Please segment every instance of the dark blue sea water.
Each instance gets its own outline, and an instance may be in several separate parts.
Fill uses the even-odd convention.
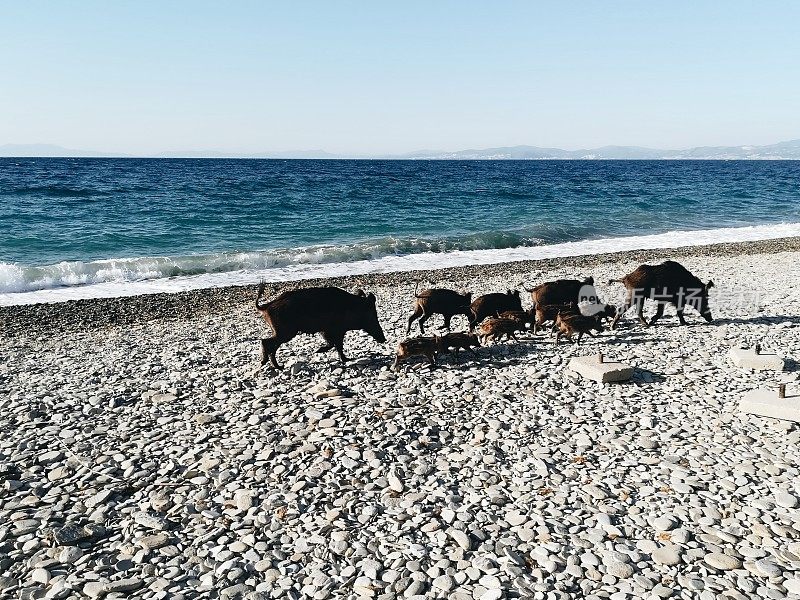
[[[800,222],[800,162],[696,161],[363,161],[135,159],[10,159],[0,160],[0,292],[17,292],[44,288],[248,270],[254,271],[308,263],[339,263],[397,255],[508,248],[667,232]]]

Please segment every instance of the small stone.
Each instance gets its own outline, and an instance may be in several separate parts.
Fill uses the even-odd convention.
[[[780,492],[775,495],[775,503],[779,506],[786,508],[795,508],[798,503],[798,499],[790,493],[786,492]]]
[[[741,568],[742,563],[738,558],[722,553],[714,552],[705,555],[704,560],[710,566],[719,570],[732,570]]]
[[[460,530],[452,529],[449,533],[455,542],[464,550],[469,550],[471,546],[471,542],[469,536],[464,532]]]
[[[104,586],[104,588],[107,593],[118,593],[134,591],[140,588],[145,583],[140,579],[135,577],[108,582]]]
[[[626,579],[630,577],[634,574],[634,570],[632,566],[626,563],[617,560],[613,560],[608,564],[606,566],[606,572],[610,575],[619,579]]]
[[[67,546],[61,550],[58,556],[58,560],[63,564],[72,564],[76,561],[83,556],[83,551],[79,547],[71,546]]]
[[[169,528],[169,522],[163,517],[159,515],[153,515],[143,512],[138,512],[133,515],[133,518],[136,523],[145,528],[157,531],[163,531]]]
[[[681,562],[680,553],[680,547],[673,545],[668,545],[658,548],[652,552],[652,558],[657,564],[670,565],[676,565]]]

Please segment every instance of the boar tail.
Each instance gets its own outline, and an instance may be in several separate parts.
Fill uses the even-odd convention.
[[[266,283],[262,281],[259,285],[256,298],[255,303],[257,310],[262,311],[266,309],[266,304],[260,304],[260,301],[263,295],[265,288]]]
[[[608,282],[609,286],[610,284],[619,283],[624,283],[624,280],[622,279],[609,279]]]

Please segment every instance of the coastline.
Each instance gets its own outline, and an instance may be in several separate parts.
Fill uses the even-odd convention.
[[[108,326],[127,325],[154,320],[179,320],[196,318],[250,304],[254,297],[255,285],[232,285],[223,287],[211,287],[178,292],[158,293],[106,298],[93,298],[47,303],[0,306],[0,336],[91,330]],[[272,297],[292,287],[337,286],[346,289],[358,287],[366,289],[372,286],[382,287],[423,281],[430,285],[450,279],[468,280],[487,276],[504,275],[512,279],[507,287],[518,287],[525,277],[533,279],[537,271],[546,271],[560,268],[573,270],[576,274],[586,272],[600,263],[655,262],[688,256],[730,256],[800,251],[800,237],[663,248],[646,249],[451,267],[437,269],[384,272],[266,283],[266,296]]]

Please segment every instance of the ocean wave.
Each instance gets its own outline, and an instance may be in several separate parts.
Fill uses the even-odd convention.
[[[230,252],[164,257],[142,257],[85,261],[65,261],[50,265],[29,266],[12,263],[0,263],[0,293],[16,293],[113,282],[120,283],[241,271],[267,270],[296,265],[342,263],[376,260],[388,256],[394,256],[461,251],[510,248],[540,244],[541,240],[510,232],[487,232],[437,240],[406,238],[385,238],[356,244],[340,245],[325,245],[263,251]]]
[[[461,238],[461,248],[455,240],[403,240],[387,239],[376,242],[339,246],[323,246],[260,252],[223,253],[177,257],[150,257],[84,262],[66,262],[34,268],[0,262],[0,305],[51,302],[82,298],[120,296],[248,284],[260,281],[283,281],[384,272],[419,270],[637,250],[772,239],[800,236],[800,222],[783,224],[669,232],[658,234],[585,240],[546,245],[529,240],[524,244],[501,247],[473,248],[474,244],[510,243],[514,237],[497,234]]]

